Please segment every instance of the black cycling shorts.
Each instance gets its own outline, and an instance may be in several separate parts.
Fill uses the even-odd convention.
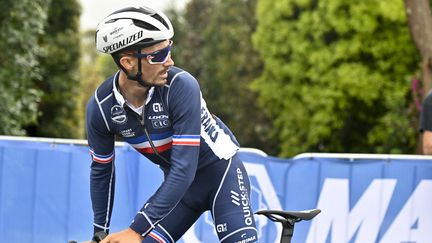
[[[204,211],[211,210],[212,217],[220,242],[233,243],[248,243],[257,242],[258,239],[253,212],[250,205],[250,184],[248,176],[242,161],[236,155],[229,160],[222,160],[219,162],[198,170],[195,179],[183,198],[168,216],[163,219],[145,238],[142,243],[159,242],[176,242],[193,224]]]

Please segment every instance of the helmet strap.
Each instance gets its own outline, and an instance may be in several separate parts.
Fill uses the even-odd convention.
[[[114,56],[113,54],[113,58],[116,63],[122,70],[126,75],[128,79],[136,81],[141,85],[144,87],[151,87],[151,85],[146,84],[145,80],[142,79],[142,63],[141,58],[137,58],[138,60],[138,71],[135,76],[132,75],[121,65],[120,60],[120,56],[118,55]],[[141,50],[139,49],[138,48],[138,53],[141,54]]]

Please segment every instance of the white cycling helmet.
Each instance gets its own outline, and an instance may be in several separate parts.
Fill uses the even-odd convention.
[[[136,49],[144,48],[165,40],[173,38],[174,33],[173,28],[171,23],[167,16],[159,10],[143,6],[138,7],[130,7],[119,10],[109,15],[98,24],[96,31],[96,44],[97,50],[104,53],[112,54],[121,50]]]

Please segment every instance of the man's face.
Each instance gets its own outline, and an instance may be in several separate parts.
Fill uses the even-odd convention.
[[[168,49],[164,49],[170,45],[170,40],[166,40],[149,47],[141,49],[141,54],[143,54],[141,58],[141,62],[142,80],[144,80],[147,85],[152,86],[163,86],[167,81],[168,74],[167,72],[170,67],[174,65],[170,52],[168,54]],[[129,65],[128,69],[131,75],[135,75],[138,71],[138,58],[133,55],[140,55],[135,53],[131,52],[126,54],[121,58],[127,58]],[[158,54],[152,55],[145,55],[154,53],[158,51]],[[168,57],[165,59],[159,57]],[[169,55],[164,55],[164,53]]]
[[[151,57],[143,58],[141,62],[142,68],[142,79],[146,81],[150,85],[159,86],[163,86],[167,82],[168,72],[167,72],[170,67],[174,65],[174,61],[171,58],[171,54],[169,54],[168,58],[165,63],[157,64],[152,64],[148,61],[152,58]],[[149,47],[142,49],[140,53],[146,54],[153,53],[159,50],[166,48],[169,44],[169,40],[164,41]]]

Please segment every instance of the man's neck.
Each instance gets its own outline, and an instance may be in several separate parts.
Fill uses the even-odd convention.
[[[120,72],[119,79],[119,91],[128,103],[138,108],[145,104],[145,100],[146,100],[149,88],[148,87],[144,87],[141,85],[136,81],[127,79],[127,78],[124,72]]]

